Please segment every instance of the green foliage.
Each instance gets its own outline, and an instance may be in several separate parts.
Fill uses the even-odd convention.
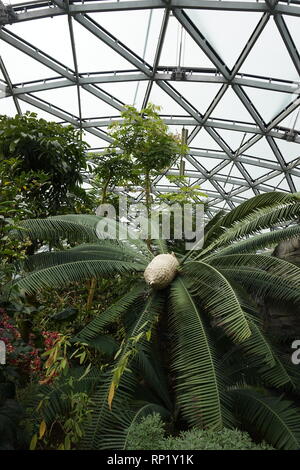
[[[232,430],[225,428],[219,431],[203,430],[195,428],[189,431],[181,432],[179,436],[175,437],[169,436],[165,438],[165,426],[159,414],[155,413],[149,415],[134,423],[131,427],[127,441],[126,450],[273,450],[273,448],[264,443],[258,444],[254,443],[246,432],[242,432],[236,429]]]
[[[163,121],[158,114],[159,108],[149,103],[146,108],[138,112],[133,106],[127,106],[121,115],[123,121],[112,124],[110,134],[114,140],[114,145],[122,149],[125,155],[131,155],[134,159],[135,163],[143,172],[147,173],[161,171],[169,167],[181,150],[181,146],[178,138],[168,133],[167,125]]]
[[[20,170],[20,160],[13,158],[0,160],[0,256],[1,260],[0,281],[2,284],[8,281],[13,273],[16,272],[16,263],[24,259],[28,248],[32,244],[24,236],[24,240],[17,240],[10,237],[11,232],[18,229],[21,220],[27,217],[33,216],[35,207],[35,195],[38,190],[40,193],[47,180],[47,176],[42,172],[29,171],[29,172],[20,171],[19,175],[12,177],[13,173]]]
[[[165,426],[158,413],[153,413],[135,422],[131,427],[129,432],[126,446],[126,450],[162,450],[164,445],[165,437]]]
[[[202,191],[199,190],[201,189],[200,185],[189,185],[189,178],[182,176],[167,175],[167,177],[171,183],[175,183],[178,187],[176,192],[165,193],[161,195],[159,195],[159,199],[164,202],[171,203],[169,204],[175,203],[182,204],[201,203],[201,198],[208,196]]]
[[[132,185],[139,182],[139,172],[134,164],[134,163],[129,155],[118,152],[114,147],[109,147],[103,154],[95,156],[93,160],[95,165],[93,172],[93,178],[91,183],[93,187],[92,193],[99,203],[103,204],[109,202],[113,202],[112,194],[109,193],[109,188],[116,186],[125,186],[129,188]],[[101,199],[99,197],[101,193]]]
[[[103,310],[79,331],[73,340],[79,342],[86,348],[93,348],[96,340],[105,353],[107,346],[101,339],[118,325],[118,349],[114,359],[103,365],[103,379],[93,394],[91,412],[80,447],[87,449],[125,448],[130,428],[146,410],[159,409],[160,414],[169,414],[174,425],[205,429],[217,448],[222,441],[213,441],[212,432],[239,426],[279,449],[300,449],[299,421],[300,411],[294,401],[300,395],[300,374],[281,354],[279,345],[265,333],[257,299],[252,293],[259,293],[261,298],[292,302],[296,311],[300,305],[300,268],[289,263],[261,253],[251,252],[250,241],[266,228],[275,228],[282,221],[296,221],[300,215],[300,196],[275,193],[249,200],[228,214],[222,213],[208,224],[205,245],[201,250],[189,252],[181,260],[178,274],[169,287],[161,291],[150,289],[141,278],[145,268],[153,256],[142,240],[119,240],[115,244],[102,239],[103,235],[96,230],[97,216],[68,216],[28,222],[31,240],[36,236],[53,237],[57,226],[58,241],[69,232],[80,239],[86,231],[99,240],[67,249],[34,255],[27,263],[28,272],[15,283],[32,294],[43,288],[56,288],[93,277],[115,279],[130,274],[133,286],[127,293]],[[279,229],[281,240],[289,237],[292,231]],[[225,440],[228,446],[234,446],[229,433]],[[157,250],[162,251],[165,247],[164,243],[156,242]],[[224,251],[234,245],[234,254]],[[199,445],[190,437],[190,446]],[[245,252],[246,238],[249,250]],[[135,145],[129,138],[128,145]]]
[[[85,198],[85,192],[78,186],[82,181],[81,171],[86,167],[85,152],[88,145],[82,141],[80,132],[72,126],[62,126],[53,122],[48,122],[43,119],[38,119],[34,113],[27,113],[23,115],[18,115],[14,117],[0,116],[0,161],[13,158],[18,160],[18,165],[10,168],[11,179],[18,178],[24,173],[29,174],[33,170],[47,175],[47,181],[43,181],[43,191],[39,188],[31,189],[30,197],[33,201],[35,216],[46,216],[75,208],[77,201],[80,205]]]

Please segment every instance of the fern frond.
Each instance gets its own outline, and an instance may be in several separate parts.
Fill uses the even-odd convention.
[[[218,250],[217,252],[204,258],[206,261],[215,257],[228,255],[233,254],[238,254],[254,252],[258,250],[272,247],[284,240],[288,240],[294,238],[299,237],[300,233],[300,225],[298,224],[282,229],[274,230],[270,232],[254,236],[246,240],[240,241],[229,246],[223,249]]]
[[[197,261],[192,261],[185,264],[183,270],[190,280],[189,291],[195,296],[199,297],[201,304],[213,319],[215,326],[221,327],[226,333],[230,337],[236,342],[242,342],[252,334],[244,312],[241,307],[237,296],[232,287],[225,277],[215,268],[203,262]]]
[[[234,399],[238,416],[241,418],[245,427],[248,425],[253,429],[253,425],[259,436],[277,449],[292,450],[300,450],[300,409],[295,407],[293,403],[287,400],[282,400],[278,397],[274,397],[266,396],[252,390],[243,389],[245,390],[235,390],[230,392]]]
[[[89,343],[89,341],[93,339],[99,335],[107,325],[117,321],[122,315],[126,313],[131,306],[138,301],[144,301],[144,297],[146,292],[146,286],[144,282],[139,282],[132,287],[129,292],[122,296],[122,298],[117,301],[106,309],[105,311],[100,313],[77,334],[76,338],[80,341]]]
[[[91,277],[98,278],[105,276],[113,276],[119,273],[124,273],[128,272],[133,273],[138,272],[143,270],[144,266],[138,263],[125,261],[107,260],[89,260],[85,261],[75,261],[68,263],[56,265],[33,272],[15,282],[15,284],[28,293],[33,293],[44,288],[51,288],[66,286],[73,282],[84,281],[93,278]]]
[[[224,380],[218,367],[217,357],[196,304],[183,279],[179,277],[171,285],[170,328],[172,339],[171,345],[172,351],[172,364],[171,369],[175,375],[176,382],[175,387],[177,404],[183,417],[192,426],[204,427],[219,430],[230,420],[224,392],[225,387]]]
[[[209,253],[227,245],[246,236],[254,234],[264,229],[268,229],[271,227],[275,227],[283,222],[289,222],[296,220],[300,217],[300,198],[295,199],[297,200],[282,205],[257,209],[242,219],[234,223],[229,228],[224,228],[223,232],[214,239],[197,255],[195,259],[201,258],[205,257]]]

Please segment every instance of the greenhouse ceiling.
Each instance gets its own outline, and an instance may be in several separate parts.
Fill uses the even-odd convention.
[[[49,120],[72,124],[84,130],[86,140],[91,146],[91,152],[102,151],[109,144],[108,125],[119,118],[125,104],[133,104],[140,109],[150,102],[161,106],[160,113],[172,132],[180,133],[183,127],[188,129],[189,154],[185,158],[185,173],[191,185],[200,184],[207,194],[210,215],[222,208],[229,209],[258,193],[276,190],[294,192],[300,188],[300,1],[161,0],[37,1],[28,2],[13,1],[9,4],[0,3],[0,114],[12,115],[32,111]],[[176,189],[163,174],[153,181],[153,191],[162,192]],[[177,168],[171,168],[168,174],[176,174]]]

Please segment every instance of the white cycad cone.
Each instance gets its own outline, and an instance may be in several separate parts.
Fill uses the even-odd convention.
[[[148,265],[144,272],[144,277],[146,282],[152,287],[156,289],[162,289],[168,286],[172,281],[176,275],[178,269],[179,263],[174,253],[170,254],[161,254],[156,256]]]

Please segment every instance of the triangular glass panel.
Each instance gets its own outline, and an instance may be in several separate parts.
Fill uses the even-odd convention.
[[[53,122],[61,123],[62,121],[61,119],[54,115],[29,104],[20,100],[19,101],[21,108],[23,114],[28,111],[34,113],[36,113],[38,118],[45,119],[46,121]]]
[[[229,162],[227,166],[222,169],[220,173],[229,177],[234,177],[239,178],[244,180],[244,176],[243,175],[238,168],[233,162]]]
[[[214,118],[230,120],[236,122],[240,121],[254,123],[254,121],[249,113],[243,104],[235,93],[230,87],[225,93],[216,107],[212,112],[211,118]]]
[[[81,96],[81,102],[82,114],[83,118],[92,118],[107,117],[118,116],[120,115],[120,111],[102,100],[96,96],[82,88],[80,89]]]
[[[243,87],[246,93],[265,122],[266,123],[270,122],[273,118],[277,115],[289,104],[295,99],[295,96],[292,94],[273,91],[268,90],[249,87]]]
[[[154,83],[151,92],[149,99],[149,102],[153,103],[153,104],[161,106],[161,114],[168,115],[187,115],[188,113],[162,89],[158,85]]]
[[[205,170],[206,171],[210,172],[211,171],[223,161],[215,158],[211,158],[202,156],[195,156],[195,158],[200,165],[202,165]]]
[[[45,101],[64,110],[69,113],[70,113],[74,116],[79,117],[78,107],[78,103],[77,92],[76,86],[69,86],[71,87],[58,88],[56,89],[37,92],[32,95]]]
[[[215,69],[214,65],[202,51],[197,44],[185,30],[182,30],[182,27],[179,23],[176,18],[172,16],[169,20],[163,46],[159,63],[160,66],[164,66],[170,68],[176,68],[179,64],[183,67],[195,67],[195,64],[202,68],[210,68]],[[181,51],[182,51],[180,60],[179,61],[180,52],[180,48],[181,32],[182,34],[182,46]]]
[[[298,131],[300,131],[300,109],[299,107],[296,109],[291,113],[283,120],[277,125],[281,127],[287,127],[285,128],[292,129]]]
[[[163,14],[162,10],[153,10],[131,10],[130,12],[126,11],[98,13],[90,15],[94,20],[124,44],[141,58],[145,58],[146,62],[153,64],[156,48],[162,22]],[[134,34],[129,34],[130,31],[134,31]]]
[[[201,113],[204,114],[206,110],[209,106],[221,87],[222,86],[213,83],[195,82],[188,81],[190,82],[174,82],[173,85],[182,96]]]
[[[42,64],[36,60],[21,52],[15,48],[1,40],[1,55],[8,73],[13,84],[22,83],[29,81],[43,79],[55,76],[57,76],[57,73]]]
[[[232,68],[248,41],[255,27],[260,20],[261,14],[254,12],[218,11],[212,10],[204,10],[198,11],[194,9],[185,11],[203,36],[207,39],[209,43],[228,67]]]
[[[127,105],[133,105],[135,100],[135,106],[139,108],[141,107],[145,94],[148,81],[129,81],[127,82],[116,82],[100,84],[99,87],[118,99]]]
[[[74,65],[69,30],[68,21],[66,16],[56,16],[52,18],[43,18],[36,21],[28,21],[16,23],[6,28],[9,29],[14,33],[34,46],[70,68],[74,71]],[[50,36],[52,40],[48,40]]]
[[[249,54],[242,66],[240,70],[241,73],[259,75],[267,77],[278,78],[289,80],[299,80],[299,76],[290,57],[283,41],[277,28],[273,18],[271,18],[260,35]]]
[[[7,97],[0,100],[0,115],[6,115],[12,117],[16,115],[18,113],[14,102],[12,97]]]
[[[82,26],[82,25],[75,21],[73,23],[78,66],[80,73],[90,72],[127,70],[131,70],[136,68],[129,62]]]
[[[278,190],[281,190],[290,191],[289,185],[288,184],[286,180],[284,175],[281,174],[272,178],[263,184],[271,185],[269,186],[271,186]]]
[[[289,142],[285,140],[281,139],[275,139],[275,141],[284,159],[287,164],[291,162],[295,159],[300,157],[300,145],[299,143]]]
[[[217,143],[208,133],[203,127],[197,134],[190,144],[190,147],[204,149],[223,151],[219,145]]]
[[[245,155],[249,155],[266,159],[276,160],[276,158],[268,142],[265,137],[260,138],[255,144],[250,147],[245,151]]]
[[[300,50],[300,28],[299,21],[300,23],[299,17],[287,15],[285,15],[284,18],[288,28],[296,47],[299,52]]]
[[[240,197],[244,199],[249,199],[254,197],[255,195],[255,194],[252,189],[247,189],[247,190],[240,193],[239,193],[238,197]]]
[[[106,148],[109,144],[108,142],[104,140],[89,132],[84,132],[83,140],[87,142],[91,147],[89,150],[95,149],[99,149]]]
[[[234,151],[238,150],[242,143],[245,143],[249,138],[249,134],[245,134],[241,132],[224,129],[218,129],[218,134],[223,138],[226,143],[231,149],[233,151]]]
[[[218,195],[218,194],[215,187],[207,180],[202,183],[201,187],[204,191],[208,191],[216,194],[217,197]]]
[[[300,177],[296,176],[293,175],[292,178],[297,192],[299,192],[300,190]]]
[[[243,166],[246,170],[252,180],[254,181],[263,176],[273,171],[268,168],[266,168],[256,165],[252,165],[243,163]]]

